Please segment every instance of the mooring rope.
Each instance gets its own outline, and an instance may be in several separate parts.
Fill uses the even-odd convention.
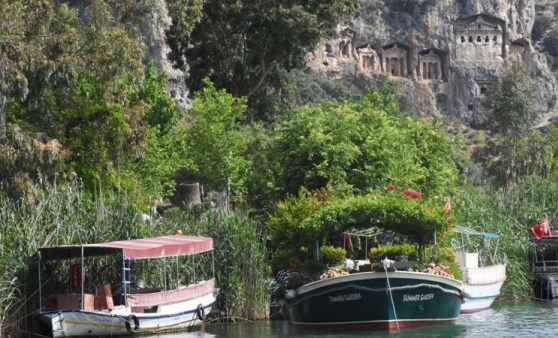
[[[390,296],[391,303],[393,308],[394,315],[398,333],[400,332],[400,329],[397,316],[396,309],[394,303],[392,292],[389,279],[389,275],[387,270],[387,266],[388,262],[387,258],[382,261],[385,273],[386,273],[386,278],[388,289]]]

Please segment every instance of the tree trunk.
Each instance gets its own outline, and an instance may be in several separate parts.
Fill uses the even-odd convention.
[[[7,137],[6,122],[6,98],[4,95],[0,94],[0,142],[1,142],[5,141]]]
[[[177,188],[176,195],[175,193],[176,199],[172,202],[176,205],[183,206],[189,206],[199,204],[201,204],[202,201],[200,185],[197,181],[193,183],[180,183]]]

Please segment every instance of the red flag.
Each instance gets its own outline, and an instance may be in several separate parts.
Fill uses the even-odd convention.
[[[448,213],[451,209],[451,202],[449,196],[447,200],[445,203],[443,208],[444,212]]]
[[[534,235],[536,239],[540,239],[545,236],[549,234],[549,225],[547,216],[545,216],[541,221],[532,227],[530,228]]]
[[[344,234],[345,238],[345,249],[348,251],[353,251],[353,246],[351,238],[349,233],[345,232]]]

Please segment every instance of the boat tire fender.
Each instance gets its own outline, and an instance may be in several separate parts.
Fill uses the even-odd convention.
[[[140,327],[139,320],[136,315],[130,315],[125,322],[126,330],[130,333],[136,332],[139,328]],[[132,329],[132,321],[134,325]]]
[[[198,319],[202,321],[205,319],[205,309],[202,304],[199,304],[197,307],[196,312]]]

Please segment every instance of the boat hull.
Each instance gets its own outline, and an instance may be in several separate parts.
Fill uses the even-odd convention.
[[[373,329],[386,330],[452,323],[458,318],[462,301],[462,282],[436,275],[412,272],[363,272],[310,283],[296,290],[296,295],[287,296],[288,311],[291,323],[297,326],[332,329]]]
[[[500,290],[504,282],[504,281],[488,284],[469,285],[465,284],[464,289],[466,296],[462,305],[461,309],[461,313],[470,313],[488,309],[499,295],[500,294]]]
[[[210,312],[215,303],[215,297],[212,293],[196,299],[158,307],[158,311],[153,313],[139,312],[133,312],[131,307],[120,306],[111,311],[107,310],[59,310],[40,313],[39,318],[40,322],[47,327],[53,338],[62,337],[89,336],[114,336],[136,334],[146,334],[184,330],[200,325],[205,314]]]
[[[488,309],[499,295],[502,286],[506,279],[505,264],[496,265],[478,268],[473,268],[465,269],[465,278],[466,282],[464,285],[465,298],[461,308],[461,313],[470,313]]]

